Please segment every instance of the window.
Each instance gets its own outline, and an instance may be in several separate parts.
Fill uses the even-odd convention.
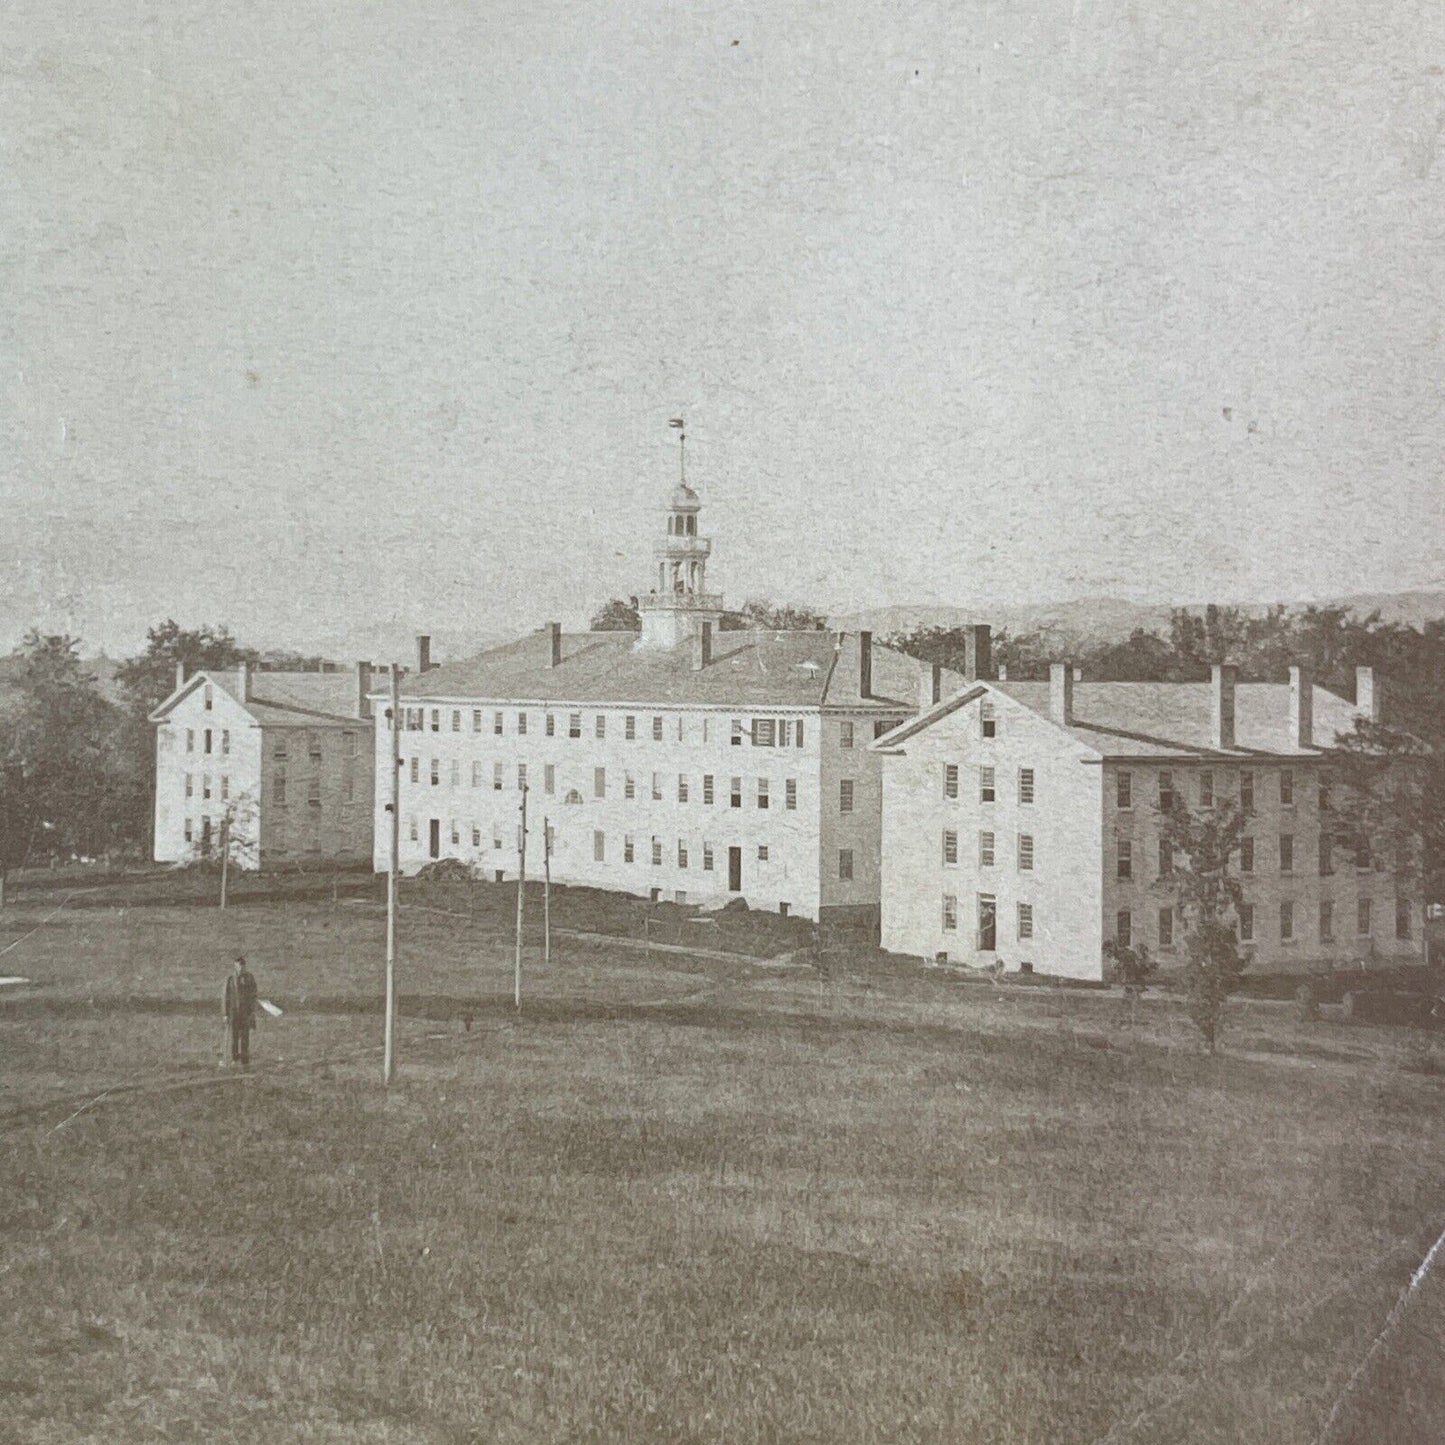
[[[478,825],[473,825],[471,832],[471,840],[473,849],[480,849],[482,836],[481,829]]]
[[[841,813],[852,813],[854,805],[854,779],[841,779],[840,784],[839,809]]]
[[[1160,811],[1166,812],[1174,805],[1174,793],[1172,781],[1172,772],[1168,770],[1161,770],[1158,776],[1158,807]]]
[[[221,731],[221,751],[222,755],[229,755],[230,751],[230,733],[228,728]]]
[[[714,776],[706,773],[703,777],[703,803],[706,805],[712,805],[714,801]]]
[[[495,762],[493,770],[493,789],[499,791],[503,790],[504,784],[504,765],[500,762]]]
[[[1334,871],[1332,856],[1333,839],[1328,831],[1322,828],[1319,838],[1318,851],[1318,866],[1319,876],[1324,877],[1332,876]]]
[[[791,720],[784,719],[778,722],[778,740],[779,746],[787,747],[790,743],[791,727]]]
[[[633,835],[627,834],[624,838],[624,862],[629,864],[635,862],[635,844]]]
[[[660,838],[654,837],[651,840],[651,854],[653,866],[661,866],[662,862],[662,843]]]
[[[191,818],[186,818],[184,821],[183,833],[185,842],[189,843],[193,841],[193,827]]]
[[[942,845],[943,865],[948,866],[956,866],[958,862],[958,835],[956,830],[944,830],[942,836]]]
[[[946,799],[957,799],[959,795],[959,769],[957,764],[948,763],[943,766],[943,794]]]
[[[663,719],[661,715],[655,715],[652,719],[652,736],[654,741],[663,741]]]
[[[194,782],[193,775],[189,773],[185,775],[184,784],[184,796],[188,799],[193,797],[194,789]]]
[[[460,786],[461,770],[460,760],[455,758],[450,761],[449,781],[450,786],[454,788]]]
[[[744,738],[745,730],[743,720],[734,717],[730,722],[730,746],[741,746]]]
[[[594,768],[594,797],[603,799],[606,795],[606,768]]]
[[[595,737],[598,739],[604,739],[606,735],[606,717],[602,713],[595,716]]]
[[[759,810],[767,810],[770,805],[769,782],[768,778],[758,778],[757,783],[757,806]]]
[[[944,931],[953,932],[957,930],[957,896],[953,894],[943,894],[942,899],[942,927]]]
[[[504,714],[500,711],[494,712],[493,727],[494,735],[499,736],[504,735]]]
[[[995,952],[997,945],[997,906],[995,896],[981,893],[977,900],[977,924],[976,947],[980,952]]]
[[[1292,900],[1284,900],[1279,905],[1280,935],[1281,941],[1291,941],[1294,936],[1294,908]]]
[[[1018,869],[1022,871],[1031,871],[1034,866],[1034,840],[1031,834],[1019,834],[1017,844]]]
[[[1160,838],[1158,842],[1158,867],[1159,877],[1164,878],[1170,877],[1173,872],[1173,849],[1172,844],[1167,838]]]
[[[1324,943],[1333,942],[1333,901],[1326,899],[1319,902],[1319,942]]]
[[[569,738],[576,739],[581,737],[581,713],[569,713],[568,732]]]
[[[1116,915],[1116,941],[1122,947],[1130,947],[1132,940],[1132,917],[1129,910],[1119,910]]]
[[[1034,938],[1034,922],[1033,905],[1026,903],[1018,903],[1017,908],[1017,936],[1020,941]]]
[[[1120,770],[1116,776],[1116,805],[1119,810],[1132,810],[1132,774],[1128,771]]]
[[[452,845],[459,845],[460,839],[459,830],[457,821],[453,819],[450,824],[450,837]]]
[[[634,799],[636,794],[635,779],[633,774],[629,771],[624,771],[624,797],[629,800]]]
[[[219,797],[224,801],[229,799],[229,780],[228,775],[220,775]]]
[[[475,788],[482,786],[482,764],[480,760],[473,760],[471,767],[471,786]]]
[[[626,715],[624,729],[625,740],[635,740],[636,736],[636,719],[634,715]]]
[[[415,842],[419,840],[419,826],[418,819],[413,815],[409,820],[409,837],[410,841]]]
[[[211,711],[213,708],[213,687],[208,683],[203,690],[203,707],[205,711]]]
[[[764,746],[771,747],[776,745],[776,720],[764,718],[754,718],[751,725],[751,742],[754,747]]]
[[[1360,898],[1357,904],[1357,932],[1360,937],[1370,936],[1372,924],[1372,900],[1368,898]]]
[[[653,800],[661,800],[662,794],[661,774],[657,772],[653,772],[651,776],[651,796]]]
[[[1248,770],[1242,770],[1240,774],[1240,808],[1246,815],[1254,812],[1254,780],[1253,773]]]
[[[786,917],[790,916],[791,910],[791,904],[786,901],[780,901],[778,907],[780,917]]]
[[[987,867],[995,866],[995,834],[990,831],[982,831],[979,835],[979,858],[980,866]]]
[[[307,734],[308,752],[310,759],[313,763],[320,762],[322,755],[322,744],[319,732],[312,730],[308,730]]]
[[[1355,868],[1362,871],[1370,869],[1372,865],[1370,840],[1366,834],[1362,833],[1357,836],[1355,844]]]
[[[798,719],[795,724],[795,746],[801,749],[804,745],[804,723],[802,719]]]
[[[308,796],[307,800],[309,806],[319,808],[321,803],[320,788],[320,780],[316,778],[311,778],[308,783]]]
[[[430,728],[434,733],[440,731],[440,713],[439,709],[432,709],[430,713]]]
[[[358,736],[354,731],[347,730],[343,732],[343,744],[345,756],[355,758],[359,755]],[[228,750],[223,747],[223,751]]]
[[[1281,834],[1279,838],[1279,866],[1281,874],[1289,874],[1293,872],[1294,864],[1294,840],[1293,835]]]
[[[1254,869],[1254,839],[1250,837],[1243,837],[1240,842],[1240,873],[1252,873]]]
[[[980,802],[985,803],[993,803],[995,799],[995,770],[993,766],[985,766],[980,769]]]
[[[451,715],[451,728],[453,732],[459,732],[461,729],[461,715],[460,710],[453,709]]]
[[[851,881],[854,876],[854,862],[853,849],[840,849],[838,855],[838,876],[841,881]]]
[[[523,736],[527,735],[528,729],[528,714],[524,711],[519,711],[516,716],[516,729],[519,736]]]
[[[1019,804],[1033,804],[1035,800],[1035,779],[1034,768],[1021,768],[1019,772]]]
[[[548,712],[544,714],[544,736],[551,737],[555,736],[555,718],[552,713]]]
[[[790,778],[785,780],[785,810],[796,810],[797,802],[797,784],[795,779]]]
[[[526,763],[519,763],[517,766],[517,788],[519,791],[527,789],[528,784],[528,771]]]
[[[1412,919],[1411,906],[1409,900],[1397,897],[1395,908],[1395,935],[1398,940],[1409,940],[1412,935]]]
[[[1121,879],[1132,879],[1132,841],[1128,839],[1119,839],[1117,843],[1116,856],[1116,878]]]
[[[852,721],[844,720],[839,723],[839,744],[841,749],[852,749],[854,745],[854,725]]]
[[[1164,907],[1159,910],[1158,917],[1158,942],[1160,947],[1165,948],[1172,947],[1174,940],[1174,912],[1172,907]]]
[[[1254,937],[1254,908],[1252,904],[1246,903],[1241,903],[1237,906],[1238,926],[1238,934],[1241,942],[1251,942]]]
[[[211,754],[213,750],[213,730],[208,728],[203,731],[203,750],[205,754]]]
[[[730,782],[730,807],[740,809],[742,805],[741,777],[731,777]]]
[[[431,786],[438,786],[440,781],[440,759],[433,757],[430,761],[429,777]]]
[[[555,765],[549,763],[544,765],[544,792],[548,794],[555,794]]]
[[[1322,779],[1318,785],[1318,810],[1322,814],[1330,810],[1330,795],[1328,782]]]
[[[997,734],[997,721],[994,707],[991,702],[983,702],[980,708],[981,735],[985,738],[994,738]]]
[[[766,844],[757,846],[757,861],[766,863],[769,859],[769,848]]]
[[[605,862],[605,833],[600,830],[594,830],[593,838],[594,850],[594,862]]]
[[[888,720],[880,720],[874,722],[873,729],[873,735],[875,740],[881,737],[893,727],[898,725]]]
[[[1285,806],[1292,806],[1294,802],[1294,772],[1288,768],[1280,771],[1279,781],[1280,795],[1280,805]]]
[[[483,716],[482,709],[478,708],[472,710],[472,732],[476,734],[481,732],[483,725]]]
[[[186,753],[194,753],[195,749],[195,733],[193,729],[186,729]],[[284,751],[285,745],[284,738],[278,738],[277,745],[277,756],[285,756]]]
[[[1214,775],[1212,770],[1206,769],[1199,774],[1199,804],[1201,808],[1212,808],[1214,804]]]
[[[419,782],[419,771],[420,759],[417,755],[410,758],[409,775],[409,779],[411,783],[415,784]]]

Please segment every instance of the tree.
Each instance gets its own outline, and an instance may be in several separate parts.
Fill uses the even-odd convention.
[[[774,631],[820,630],[828,625],[826,614],[810,607],[791,603],[778,604],[766,599],[751,599],[745,603],[739,616],[743,627]]]
[[[590,631],[640,631],[641,625],[637,597],[626,600],[614,598],[605,603],[593,616],[590,623]]]
[[[1238,945],[1237,922],[1244,889],[1232,868],[1245,831],[1246,817],[1238,802],[1230,801],[1195,815],[1177,792],[1160,811],[1164,869],[1158,886],[1173,899],[1185,945],[1185,962],[1182,979],[1189,1012],[1211,1053],[1215,1050],[1224,1003],[1249,962]]]
[[[183,629],[171,618],[148,629],[146,649],[140,655],[121,664],[117,669],[116,678],[133,712],[145,719],[174,690],[176,663],[183,663],[187,676],[202,670],[218,671],[236,667],[243,661],[259,661],[257,651],[239,645],[226,627],[205,626],[195,629]]]
[[[1130,1024],[1135,1020],[1138,999],[1144,994],[1158,967],[1143,944],[1135,946],[1122,944],[1114,938],[1104,943],[1103,953],[1107,971],[1122,985],[1124,998],[1128,1006]]]

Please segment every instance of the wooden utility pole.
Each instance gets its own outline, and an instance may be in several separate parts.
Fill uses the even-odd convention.
[[[384,1050],[384,1083],[391,1085],[395,1073],[394,1042],[395,991],[400,823],[399,819],[400,747],[401,718],[399,700],[399,670],[394,661],[390,671],[390,692],[388,718],[391,738],[389,751],[391,760],[388,807],[390,840],[387,897]]]
[[[228,810],[222,815],[220,832],[221,856],[220,896],[219,905],[220,909],[225,910],[227,903],[229,851],[229,829],[230,815]]]
[[[544,958],[544,967],[550,964],[550,849],[551,841],[549,818],[544,814]]]
[[[514,964],[514,1004],[518,1011],[521,1006],[522,952],[525,886],[526,876],[527,808],[527,787],[524,782],[521,787],[522,799],[520,808],[521,818],[519,844],[519,869],[517,891],[515,957]]]

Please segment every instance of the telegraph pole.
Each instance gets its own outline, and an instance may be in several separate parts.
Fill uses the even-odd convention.
[[[399,850],[400,826],[399,820],[400,750],[401,719],[399,701],[399,670],[394,661],[391,665],[389,711],[391,772],[388,805],[390,841],[387,892],[384,1052],[384,1081],[388,1086],[393,1082],[395,1071],[394,1046],[395,974],[397,930]]]
[[[521,991],[524,903],[526,874],[527,808],[527,786],[524,781],[521,788],[522,798],[520,808],[521,818],[519,848],[519,870],[517,892],[515,955],[514,967],[514,1003],[517,1010],[521,1008]]]
[[[544,813],[544,967],[550,964],[550,846],[551,842],[550,825],[548,817]]]

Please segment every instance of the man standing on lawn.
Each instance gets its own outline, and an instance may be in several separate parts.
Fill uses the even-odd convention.
[[[248,1065],[250,1034],[254,1026],[257,1001],[257,984],[243,956],[236,956],[234,973],[227,977],[224,994],[224,1015],[229,1026],[230,1044],[230,1061]]]

